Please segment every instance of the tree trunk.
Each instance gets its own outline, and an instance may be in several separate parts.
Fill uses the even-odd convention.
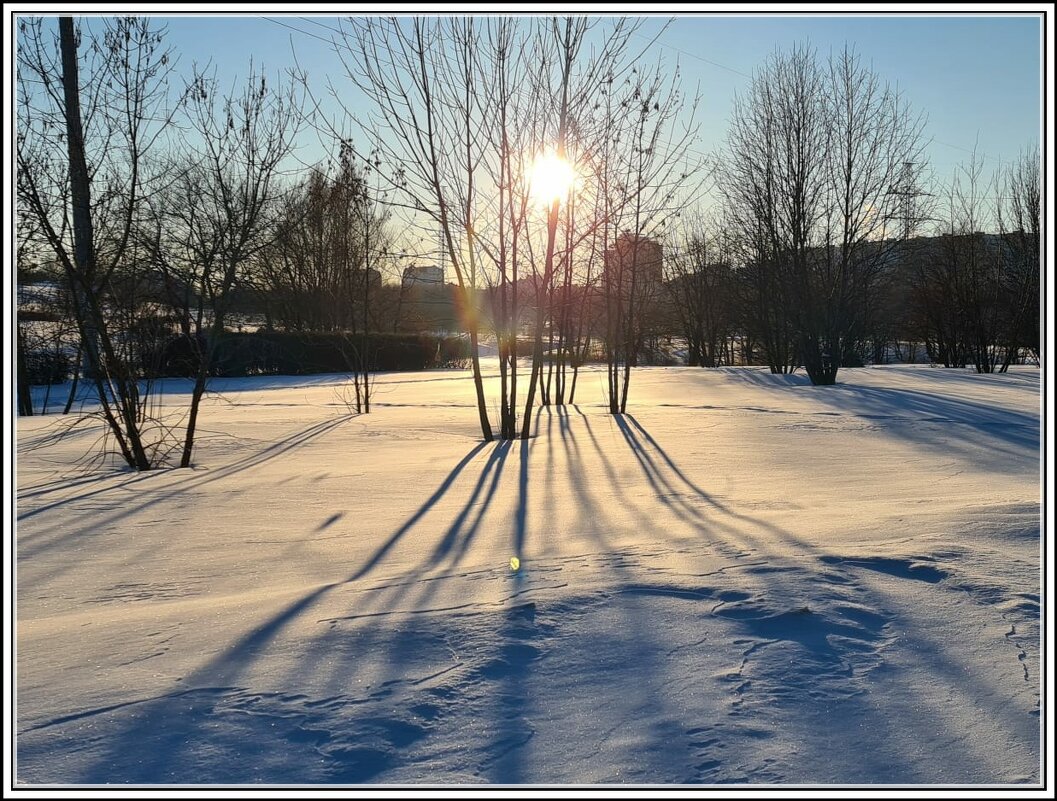
[[[70,391],[62,413],[64,415],[69,414],[76,397],[77,390],[82,367],[83,344],[79,342],[74,363],[74,371]]]
[[[99,324],[102,319],[100,309],[91,295],[95,271],[95,257],[91,214],[90,179],[87,167],[80,110],[77,48],[72,17],[59,17],[59,25],[69,169],[75,268],[77,273],[70,277],[75,299],[78,303],[82,341],[95,374],[100,403],[125,459],[133,467],[141,471],[150,469],[151,465],[145,453],[131,404],[135,401],[138,391],[126,376],[119,376],[119,389],[116,398],[121,424],[110,409],[108,396],[103,386],[102,376],[118,366],[105,331]],[[101,358],[95,337],[102,337],[107,360]]]
[[[494,438],[488,414],[483,388],[483,382],[480,367],[478,344],[478,329],[475,315],[470,314],[474,318],[470,325],[471,355],[472,371],[482,434],[484,441],[491,442]]]
[[[32,416],[33,412],[29,381],[26,366],[24,337],[20,328],[17,333],[17,382],[18,416]]]
[[[544,315],[544,309],[541,301],[539,288],[537,285],[537,312],[532,371],[530,378],[522,427],[522,440],[529,438],[536,386],[539,381],[542,363],[542,331]],[[554,201],[548,215],[548,234],[543,283],[545,288],[553,273],[553,260],[556,236],[558,208],[558,201]]]

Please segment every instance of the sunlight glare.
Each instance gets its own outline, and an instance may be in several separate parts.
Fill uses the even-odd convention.
[[[540,154],[536,157],[530,169],[529,181],[532,195],[536,201],[547,205],[563,199],[573,187],[576,177],[575,169],[569,161],[552,150]]]

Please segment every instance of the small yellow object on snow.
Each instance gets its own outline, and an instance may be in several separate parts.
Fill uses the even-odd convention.
[[[520,566],[520,561],[518,557],[515,556],[510,558],[510,567],[512,571],[518,571]]]

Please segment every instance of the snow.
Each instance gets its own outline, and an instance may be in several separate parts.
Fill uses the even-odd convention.
[[[1040,551],[1039,372],[1032,367],[993,377],[922,367],[843,369],[834,388],[756,369],[645,368],[634,371],[628,417],[610,417],[603,404],[604,370],[583,370],[574,407],[542,409],[529,442],[481,444],[469,370],[379,375],[372,414],[351,417],[341,400],[342,376],[248,378],[218,382],[203,411],[195,468],[139,474],[78,461],[99,433],[92,427],[52,442],[56,416],[18,420],[17,503],[17,780],[28,784],[519,784],[1036,784],[1040,782]],[[179,409],[190,383],[169,381],[162,402]],[[497,397],[496,363],[485,361],[489,398]]]

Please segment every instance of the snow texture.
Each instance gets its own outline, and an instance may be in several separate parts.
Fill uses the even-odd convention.
[[[1039,783],[1040,554],[1039,373],[1032,368],[992,377],[941,369],[894,367],[840,371],[840,384],[827,388],[757,369],[636,369],[627,417],[610,417],[603,406],[604,371],[583,370],[574,407],[540,409],[531,441],[481,444],[468,371],[380,375],[371,415],[350,416],[341,401],[341,376],[221,380],[203,410],[195,468],[134,474],[115,465],[77,466],[100,430],[90,424],[54,443],[58,417],[19,419],[17,471],[17,780],[22,783],[253,784],[495,783],[822,784]],[[175,410],[185,403],[190,384],[171,380],[162,399]],[[491,398],[498,382],[493,361],[486,380]]]

